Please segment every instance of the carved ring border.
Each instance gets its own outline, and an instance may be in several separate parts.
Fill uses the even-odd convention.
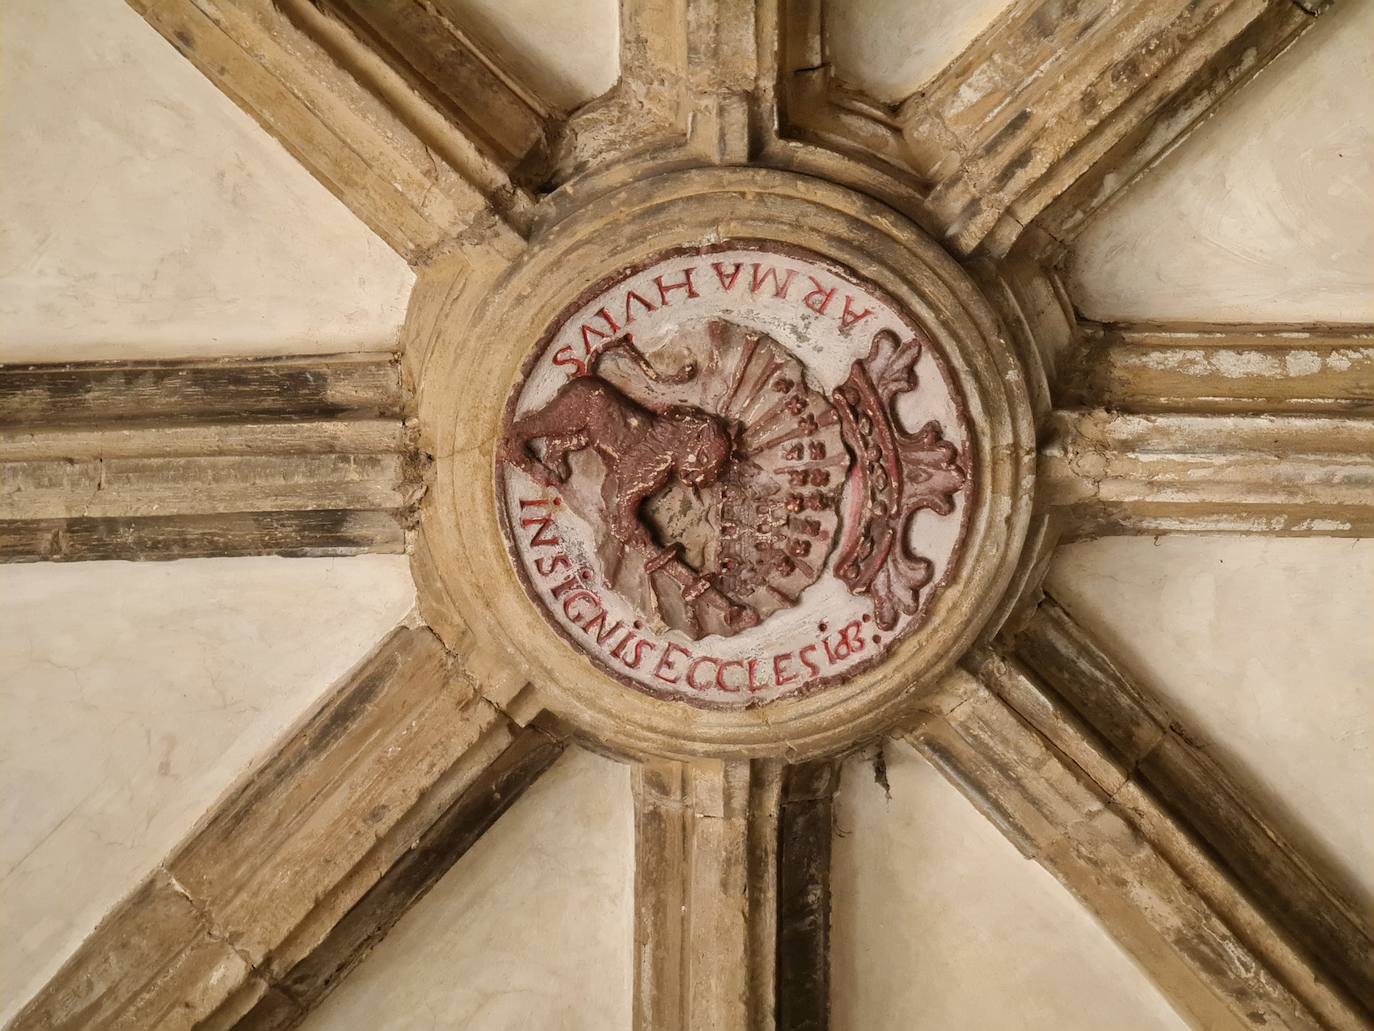
[[[424,504],[414,560],[423,613],[451,645],[483,644],[523,670],[543,706],[603,747],[627,754],[677,757],[779,755],[797,758],[832,753],[893,726],[913,698],[930,687],[977,641],[979,632],[1001,603],[1015,569],[1031,513],[1034,437],[1025,373],[997,316],[967,274],[919,229],[889,208],[839,186],[786,172],[726,168],[668,173],[599,198],[545,230],[504,274],[494,279],[473,275],[437,325],[419,390],[421,420],[431,434],[437,477]],[[495,491],[494,452],[508,398],[534,348],[567,305],[605,277],[664,252],[744,239],[802,249],[877,287],[903,307],[939,346],[967,407],[974,461],[981,472],[969,509],[957,572],[934,602],[924,624],[892,649],[882,664],[824,690],[785,698],[751,709],[713,710],[660,700],[624,685],[575,654],[530,602],[508,555]]]

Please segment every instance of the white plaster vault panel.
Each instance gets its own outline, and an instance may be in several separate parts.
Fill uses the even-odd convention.
[[[616,0],[437,0],[437,6],[498,55],[504,65],[522,82],[531,87],[539,97],[562,111],[571,111],[615,86],[619,73],[619,8]]]
[[[1181,1031],[1187,1027],[1132,961],[1049,873],[1020,854],[985,817],[907,744],[893,741],[885,749],[891,798],[875,782],[871,762],[856,758],[844,766],[837,803],[832,875],[832,1021],[835,1031],[943,1031],[1014,1028],[1024,1031]]]
[[[1220,107],[1215,115],[1083,232],[1072,260],[1070,293],[1083,313],[1100,320],[1193,320],[1223,322],[1374,322],[1374,191],[1369,188],[1374,159],[1374,0],[1350,0],[1334,6],[1308,33]]]
[[[1116,538],[1072,545],[1060,551],[1051,569],[1047,588],[1150,693],[1169,704],[1191,738],[1197,739],[1306,853],[1324,861],[1363,907],[1374,907],[1374,575],[1374,541],[1164,537],[1158,540]]]
[[[578,749],[571,749],[478,841],[303,1024],[304,1031],[543,1031],[614,1031],[629,1028],[633,963],[633,818],[628,767]]]
[[[960,54],[1009,2],[1005,0],[827,0],[824,10],[826,55],[838,80],[881,101],[895,104],[909,97]]]
[[[268,354],[390,349],[397,338],[413,276],[404,262],[121,0],[6,0],[0,7],[0,233],[0,361],[52,361],[121,358]]]
[[[102,917],[152,869],[247,768],[412,609],[415,595],[404,555],[333,559],[242,558],[141,564],[116,562],[0,566],[0,828],[0,1023],[7,1019],[48,979]]]

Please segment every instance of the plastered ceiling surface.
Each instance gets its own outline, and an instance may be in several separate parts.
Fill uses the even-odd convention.
[[[13,0],[0,10],[0,243],[0,361],[297,353],[393,347],[413,278],[407,266],[119,0]],[[0,650],[7,739],[0,754],[6,826],[0,1021],[13,1012],[256,758],[409,610],[414,597],[405,557],[322,560],[249,559],[11,567],[0,570]],[[1374,552],[1365,541],[1105,540],[1066,548],[1051,571],[1050,591],[1186,721],[1188,729],[1364,899],[1374,899],[1374,842],[1359,815],[1374,808],[1370,680]],[[1374,205],[1370,193],[1373,0],[1346,0],[1141,181],[1080,238],[1073,265],[1073,295],[1091,318],[1259,322],[1374,319]],[[839,803],[834,872],[834,1016],[841,1031],[915,1027],[1176,1028],[1183,1025],[1134,966],[1043,869],[1025,860],[922,760],[895,744],[888,752],[889,800],[863,760],[848,764]],[[629,1026],[632,868],[629,776],[625,768],[581,752],[562,759],[451,871],[308,1022],[307,1027],[613,1028]],[[907,96],[978,33],[1003,3],[831,3],[829,44],[838,76],[893,102]],[[601,93],[615,80],[615,4],[437,0],[528,66],[529,78],[566,109]]]
[[[845,764],[837,801],[832,877],[832,1017],[835,1031],[898,1031],[909,1028],[941,1029],[1014,1027],[1062,1031],[1179,1031],[1187,1027],[1128,957],[1045,869],[1025,858],[931,766],[904,743],[892,743],[884,750],[890,795],[876,782],[872,760],[860,757]]]
[[[47,980],[100,919],[152,869],[247,768],[412,609],[414,593],[405,556],[372,556],[347,559],[216,559],[140,564],[121,562],[0,566],[0,792],[0,863],[5,872],[0,883],[0,1020],[6,1019]]]
[[[401,920],[359,969],[305,1019],[304,1031],[439,1031],[443,1029],[598,1031],[630,1027],[632,952],[633,824],[628,767],[575,748],[566,753]]]
[[[619,17],[617,0],[560,0],[556,4],[543,0],[436,0],[436,6],[503,58],[508,68],[522,81],[530,84],[544,100],[568,112],[609,90],[617,81],[619,66]]]
[[[826,53],[839,80],[889,104],[898,104],[914,93],[966,47],[1008,4],[1004,0],[830,0],[824,5]]]
[[[1159,540],[1112,539],[1068,546],[1057,555],[1047,587],[1072,615],[1101,638],[1107,648],[1183,721],[1184,729],[1236,775],[1252,797],[1263,799],[1265,811],[1282,816],[1286,829],[1307,854],[1321,857],[1366,908],[1374,907],[1374,722],[1374,638],[1368,621],[1374,608],[1374,544],[1368,541],[1163,538]]]
[[[1098,320],[1194,320],[1206,322],[1374,322],[1374,193],[1369,187],[1374,148],[1369,99],[1374,93],[1374,0],[1350,0],[1338,6],[1234,96],[1088,227],[1079,240],[1070,266],[1070,293],[1084,314]]]
[[[289,153],[184,60],[122,0],[15,0],[0,7],[0,144],[6,166],[0,184],[0,362],[313,353],[390,349],[395,345],[413,276],[406,264],[303,169]]]

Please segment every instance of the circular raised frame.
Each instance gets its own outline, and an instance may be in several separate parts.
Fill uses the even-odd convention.
[[[530,683],[539,704],[600,745],[623,754],[677,757],[782,755],[794,760],[837,752],[892,727],[919,693],[932,687],[968,649],[1000,604],[1016,569],[1030,514],[1034,434],[1025,374],[1005,329],[968,274],[915,225],[883,205],[846,188],[784,171],[714,167],[664,174],[601,197],[544,230],[515,262],[495,277],[471,276],[437,322],[420,385],[420,413],[436,459],[434,483],[423,505],[414,562],[425,615],[453,647],[480,645]],[[812,253],[881,290],[938,345],[965,406],[977,479],[969,501],[963,545],[952,574],[916,630],[901,639],[881,663],[827,689],[779,699],[754,708],[706,709],[652,697],[613,678],[568,644],[531,602],[510,559],[501,528],[494,455],[508,403],[535,348],[568,305],[603,280],[672,249],[707,248],[731,241],[759,241]]]
[[[674,258],[703,257],[732,252],[750,252],[798,259],[823,267],[841,282],[864,289],[894,309],[899,320],[909,332],[921,335],[921,326],[877,286],[819,254],[794,245],[781,246],[762,240],[733,239],[705,246],[676,247],[651,255],[648,259],[604,277],[568,304],[545,330],[523,364],[519,378],[507,402],[501,430],[508,431],[519,401],[520,393],[532,370],[547,358],[546,351],[566,325],[570,316],[606,291],[644,269]],[[702,707],[732,710],[777,702],[785,698],[822,690],[884,661],[888,651],[920,626],[958,565],[969,517],[969,506],[961,506],[957,516],[959,527],[950,558],[938,579],[921,588],[927,597],[919,612],[899,629],[887,634],[880,653],[847,667],[842,673],[819,676],[794,689],[757,702],[725,705],[713,702],[695,702],[609,668],[592,653],[586,652],[601,670],[620,682],[665,701],[682,701]],[[509,505],[501,505],[500,522],[507,539],[507,549],[521,583],[534,604],[539,605],[538,593],[515,545],[516,535],[510,522]],[[927,339],[929,355],[951,391],[960,435],[967,432],[966,405],[950,377],[948,362],[937,342]],[[547,615],[549,624],[575,651],[584,652],[579,641],[568,630]],[[504,485],[503,461],[495,461],[498,495]],[[976,481],[977,472],[973,455],[965,457],[970,479]],[[960,495],[968,495],[971,490],[961,487]],[[857,354],[867,353],[862,346]]]

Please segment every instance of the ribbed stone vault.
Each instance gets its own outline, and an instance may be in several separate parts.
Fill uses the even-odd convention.
[[[281,229],[272,296],[310,295],[302,322],[265,341],[232,282],[198,292],[199,316],[175,310],[188,285],[141,297],[162,337],[127,346],[66,296],[101,273],[44,254],[35,229],[0,301],[18,331],[0,366],[0,555],[35,608],[47,603],[43,563],[83,563],[151,613],[159,585],[208,592],[195,611],[233,617],[218,653],[258,647],[253,601],[289,591],[282,569],[311,570],[317,609],[298,626],[315,644],[282,663],[313,686],[265,721],[221,709],[237,780],[165,797],[196,814],[148,833],[134,887],[70,954],[29,962],[12,1029],[347,1026],[346,1000],[407,994],[383,973],[346,980],[376,946],[423,940],[458,906],[507,863],[492,827],[514,826],[569,868],[632,824],[632,871],[588,861],[585,876],[609,899],[622,872],[628,1017],[637,1029],[816,1029],[869,1018],[853,964],[834,970],[831,944],[874,906],[835,899],[881,865],[876,790],[912,791],[939,842],[1001,836],[1003,870],[1019,856],[1084,913],[1025,914],[1038,927],[1095,927],[1121,950],[1091,972],[1105,981],[1128,956],[1162,997],[1158,1026],[1370,1028],[1374,937],[1340,829],[1305,830],[1233,691],[1233,732],[1163,682],[1141,649],[1194,648],[1187,625],[1148,609],[1138,635],[1122,622],[1086,549],[1128,567],[1122,538],[1186,549],[1219,533],[1268,543],[1281,569],[1295,547],[1363,547],[1374,531],[1374,286],[1354,272],[1370,234],[1326,242],[1322,219],[1351,192],[1344,180],[1236,218],[1194,170],[1227,162],[1227,184],[1255,170],[1218,129],[1344,148],[1299,102],[1329,104],[1342,79],[1315,52],[1369,79],[1361,0],[926,4],[930,21],[878,0],[620,0],[617,25],[570,4],[537,33],[538,5],[471,5],[443,0],[128,0],[151,28],[130,54],[180,52],[169,91],[200,75],[220,91],[202,112],[169,108],[126,157],[153,151],[213,112],[219,131],[272,137],[270,177],[290,200],[256,216]],[[730,462],[776,449],[798,494],[772,506],[794,534],[759,566],[818,627],[812,647],[791,623],[754,652],[697,646],[732,621],[730,565],[702,574],[718,518],[661,514],[716,488],[681,459],[632,502],[625,520],[658,503],[649,547],[570,485],[589,468],[595,417],[622,394],[662,420],[736,419]],[[627,552],[663,622],[586,657],[592,617],[565,600],[614,579]],[[553,432],[535,418],[567,383],[613,385],[566,408],[567,488],[536,496],[510,469],[556,471],[556,455],[510,449]],[[539,583],[541,514],[564,501],[588,526],[584,578]],[[880,466],[910,483],[896,548],[947,515],[946,551],[900,556],[860,577],[891,508]],[[829,570],[853,619],[832,627],[803,600]],[[835,358],[826,351],[883,305],[899,327]],[[626,811],[562,798],[559,776],[621,794]],[[9,650],[57,669],[69,644],[49,634]],[[642,640],[667,691],[613,663]],[[753,499],[774,488],[726,463],[721,482]],[[61,191],[35,184],[26,203],[60,223]],[[827,531],[839,541],[807,579],[795,565]],[[990,824],[959,824],[937,772]],[[1193,226],[1215,218],[1214,248],[1190,254]],[[952,853],[935,882],[973,891]],[[580,325],[586,352],[560,352],[558,328]],[[1215,251],[1244,254],[1252,293]],[[849,495],[819,476],[842,454]],[[701,300],[689,332],[662,313]],[[290,259],[295,246],[334,254],[319,268]],[[212,341],[167,343],[216,319]],[[151,282],[194,277],[164,258]],[[780,412],[814,426],[775,438]],[[1273,153],[1274,197],[1295,195]],[[1322,253],[1332,262],[1330,294],[1315,290]],[[76,671],[62,696],[93,705]],[[258,587],[232,603],[218,577]],[[845,663],[864,633],[874,661]],[[684,549],[658,546],[689,522]],[[213,251],[213,226],[185,248]],[[1288,701],[1256,678],[1255,698]],[[599,450],[609,484],[619,452]],[[510,858],[516,884],[538,879]]]

